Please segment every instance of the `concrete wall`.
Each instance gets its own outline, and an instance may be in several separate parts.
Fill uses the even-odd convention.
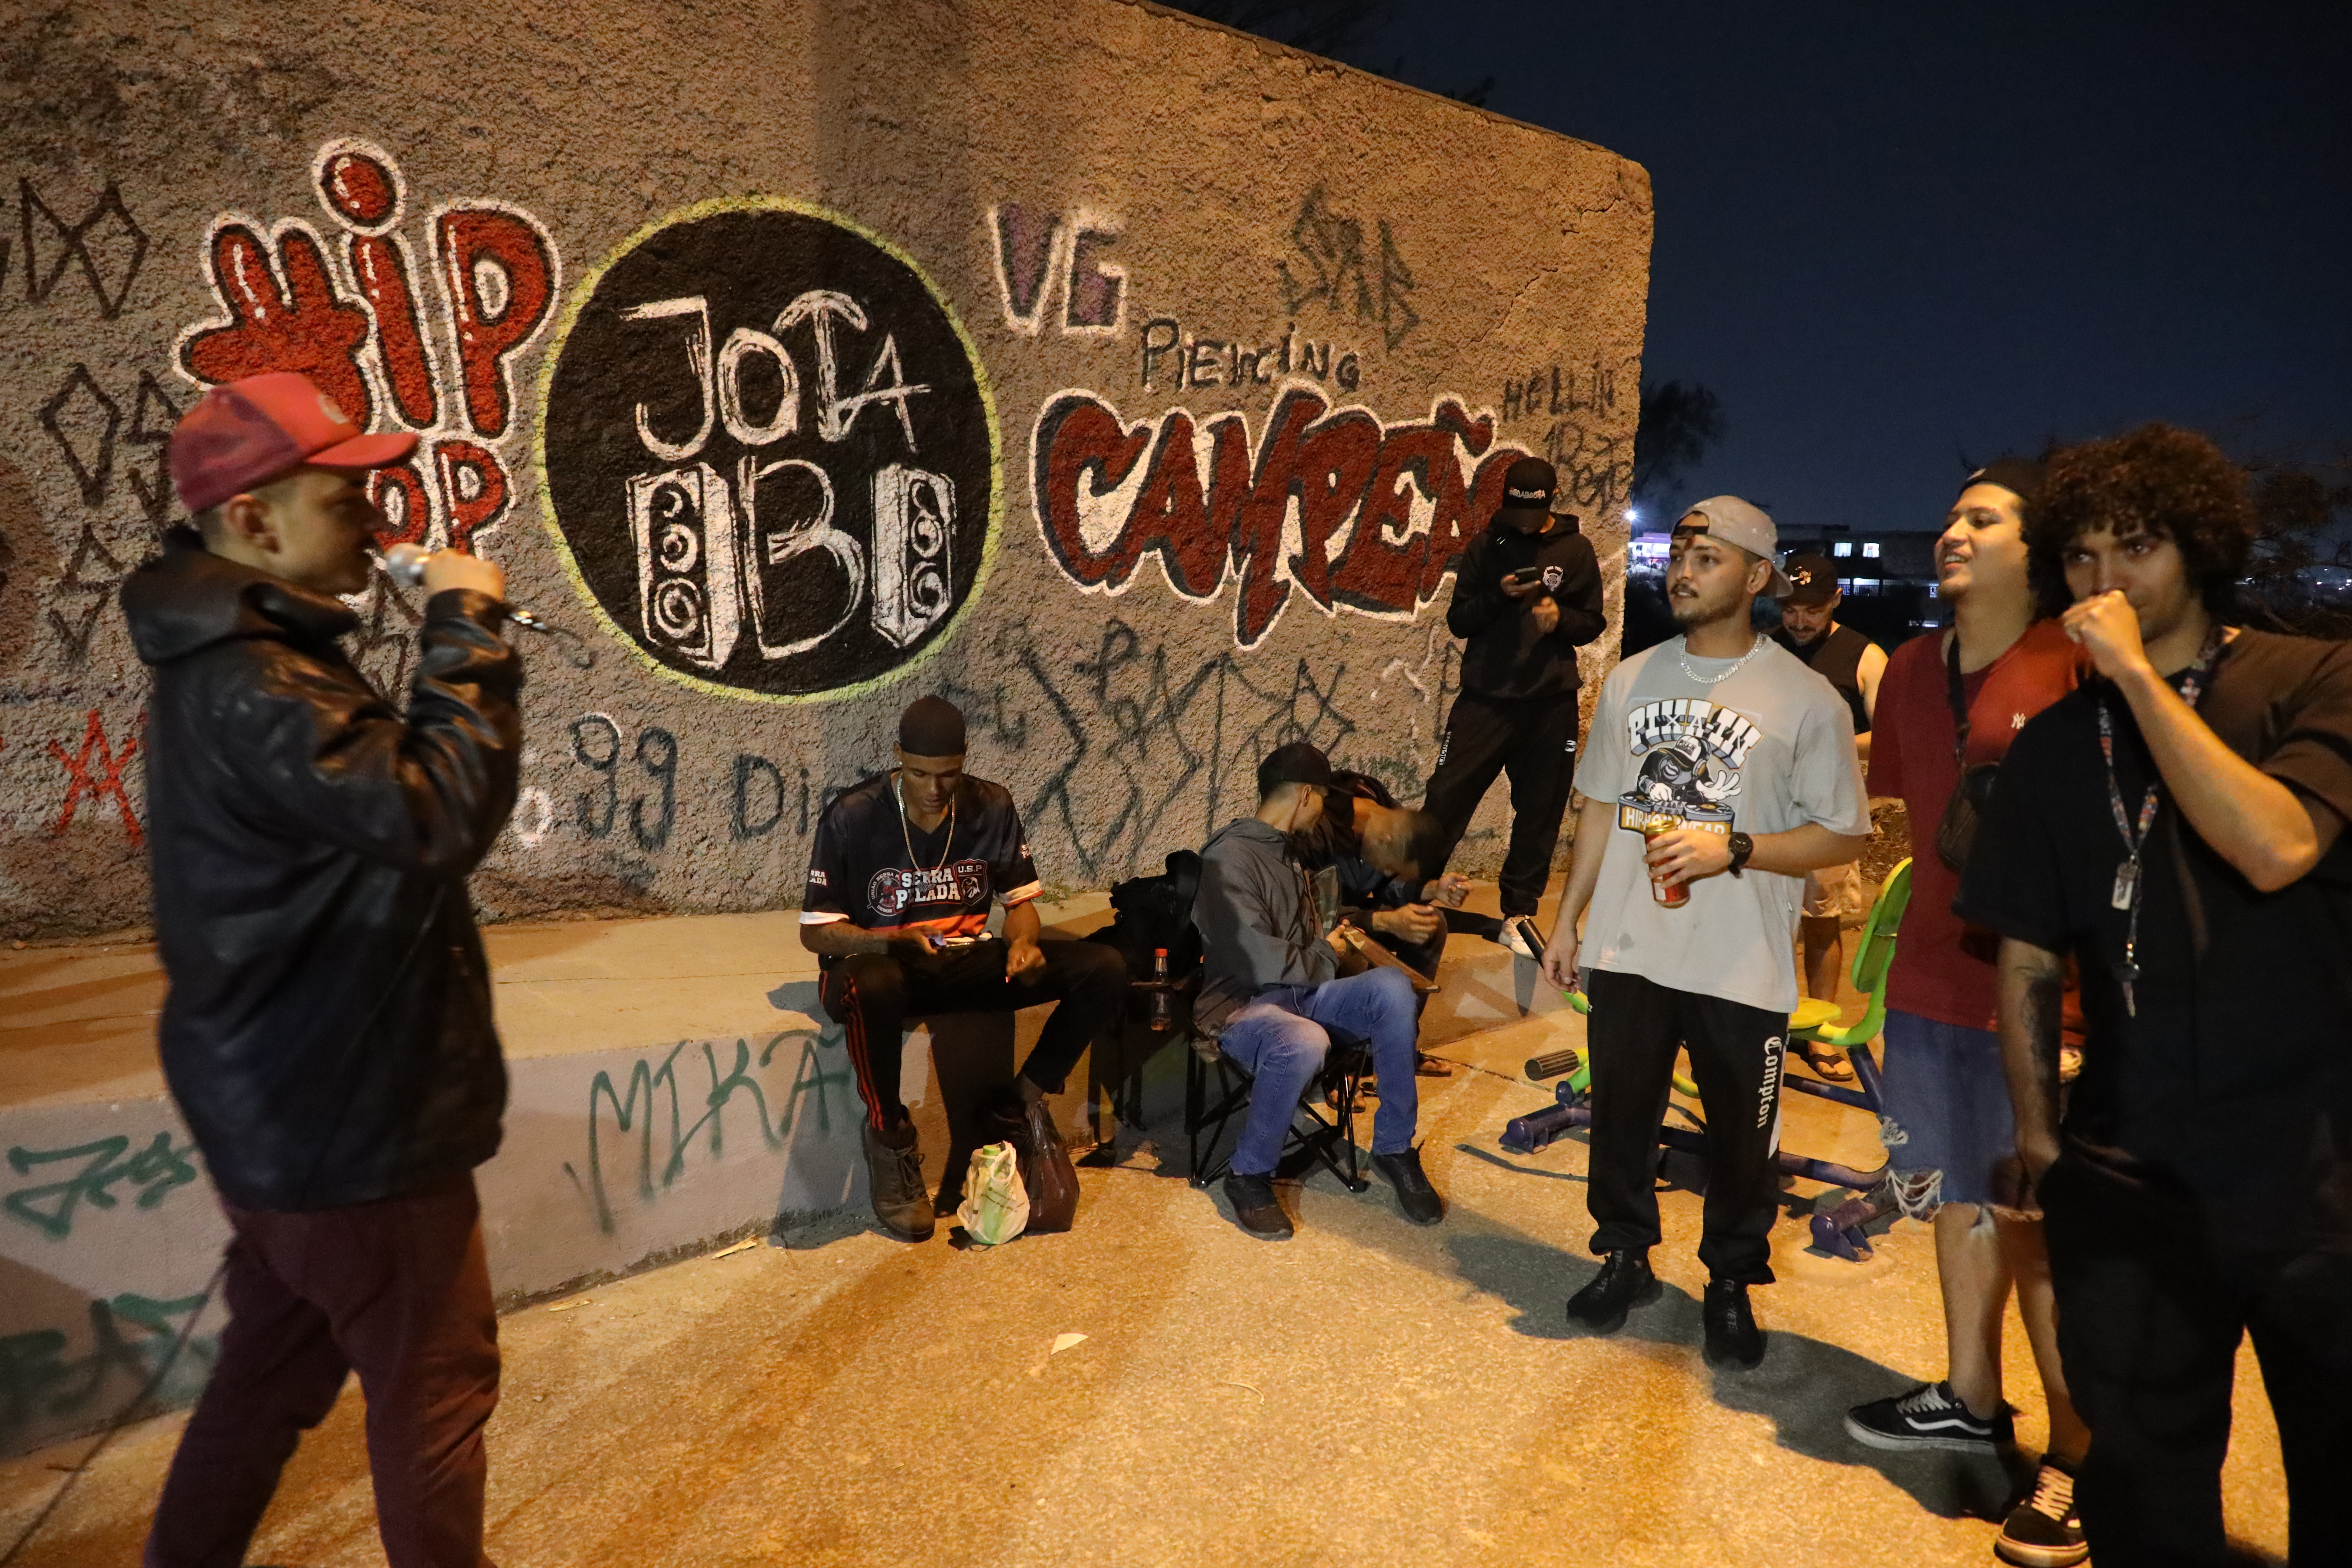
[[[1606,562],[1622,551],[1652,213],[1644,172],[1610,153],[1147,7],[1105,0],[830,0],[662,6],[367,0],[296,17],[248,0],[67,5],[12,23],[0,107],[0,935],[32,936],[142,924],[141,672],[113,590],[173,517],[162,443],[201,385],[268,368],[303,368],[362,420],[425,434],[418,463],[385,479],[386,510],[431,544],[462,538],[508,568],[513,596],[581,633],[576,649],[533,647],[523,803],[476,886],[490,918],[573,909],[740,910],[796,901],[811,823],[827,794],[884,762],[895,712],[915,694],[945,691],[974,718],[974,768],[1013,787],[1049,885],[1103,887],[1243,810],[1257,755],[1298,732],[1418,798],[1456,668],[1442,623],[1448,564],[1519,450],[1560,461]],[[361,602],[364,666],[396,683],[411,663],[415,604],[382,581]],[[1492,868],[1499,797],[1459,863]]]

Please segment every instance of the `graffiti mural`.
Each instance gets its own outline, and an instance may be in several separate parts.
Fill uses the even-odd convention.
[[[409,205],[404,179],[392,155],[366,142],[343,137],[323,144],[313,162],[311,182],[321,207],[342,238],[339,252],[310,221],[288,217],[269,226],[236,212],[215,216],[204,245],[208,283],[221,313],[182,332],[176,356],[184,374],[205,386],[269,371],[303,373],[364,428],[403,426],[422,436],[415,457],[372,477],[372,493],[392,523],[385,541],[465,547],[505,519],[516,491],[505,449],[516,431],[513,364],[546,323],[560,288],[560,255],[545,226],[521,207],[480,197],[436,205],[423,223],[424,268],[400,226]]]
[[[547,370],[544,479],[553,527],[581,588],[606,622],[655,665],[718,691],[772,699],[836,694],[902,667],[931,647],[982,583],[993,548],[999,503],[993,419],[978,356],[943,298],[908,259],[844,219],[782,201],[705,204],[640,232],[582,289]]]
[[[1229,576],[1235,579],[1234,641],[1244,649],[1261,643],[1297,587],[1327,614],[1341,606],[1361,614],[1409,620],[1435,595],[1481,524],[1500,502],[1503,473],[1525,450],[1496,444],[1492,414],[1471,416],[1455,399],[1439,398],[1427,420],[1387,425],[1363,407],[1333,408],[1316,387],[1292,384],[1280,392],[1255,439],[1244,414],[1222,414],[1200,422],[1181,407],[1131,426],[1100,395],[1083,390],[1059,393],[1040,411],[1033,438],[1033,489],[1038,523],[1053,560],[1081,588],[1122,594],[1146,558],[1156,559],[1173,592],[1196,603],[1214,600]]]

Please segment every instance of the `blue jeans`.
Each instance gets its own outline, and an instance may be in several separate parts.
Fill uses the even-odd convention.
[[[1312,987],[1281,986],[1264,991],[1230,1016],[1219,1036],[1222,1052],[1254,1075],[1249,1110],[1230,1164],[1235,1175],[1271,1175],[1301,1098],[1324,1062],[1333,1031],[1367,1043],[1376,1071],[1380,1101],[1373,1123],[1373,1153],[1400,1154],[1412,1147],[1417,1115],[1417,1081],[1415,1077],[1416,998],[1410,981],[1397,969],[1378,968]]]

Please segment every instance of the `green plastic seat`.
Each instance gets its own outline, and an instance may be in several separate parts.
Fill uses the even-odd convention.
[[[1895,952],[1898,928],[1908,901],[1912,861],[1906,858],[1890,871],[1864,923],[1863,940],[1850,969],[1852,984],[1865,998],[1865,1013],[1853,1026],[1842,1027],[1834,1022],[1842,1009],[1828,1002],[1803,1001],[1790,1017],[1790,1038],[1817,1042],[1849,1050],[1874,1040],[1885,1026],[1885,981]]]

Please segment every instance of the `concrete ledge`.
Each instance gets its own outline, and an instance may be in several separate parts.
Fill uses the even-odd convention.
[[[841,1032],[818,1009],[815,960],[799,947],[794,912],[497,926],[485,931],[512,1081],[502,1152],[478,1172],[491,1275],[503,1308],[518,1306],[864,1202],[858,1100]],[[132,1402],[187,1333],[151,1403],[166,1407],[193,1398],[210,1365],[224,1313],[216,1302],[198,1312],[228,1234],[191,1140],[163,1087],[152,1035],[164,984],[150,946],[106,945],[0,952],[0,1453],[16,1453],[102,1425]],[[954,1146],[945,1106],[1011,1074],[1047,1014],[1034,1007],[959,1046],[944,1089],[924,1032],[909,1033],[904,1073],[936,1188]],[[1424,1044],[1436,1044],[1552,1007],[1529,963],[1465,934],[1449,943],[1445,984],[1424,1019]],[[1105,1091],[1090,1062],[1054,1105],[1074,1147],[1112,1134]],[[1181,1047],[1154,1056],[1144,1070],[1147,1120],[1174,1110],[1182,1082]],[[1089,894],[1045,910],[1049,930],[1082,936],[1108,919],[1108,899]]]

